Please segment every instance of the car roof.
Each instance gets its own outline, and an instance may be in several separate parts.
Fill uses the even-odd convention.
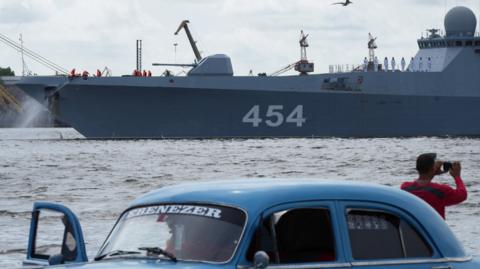
[[[174,202],[178,203],[199,202],[222,204],[243,208],[247,211],[263,210],[276,205],[284,203],[314,200],[347,200],[378,201],[391,204],[408,205],[412,196],[403,191],[382,185],[353,181],[310,179],[263,179],[248,179],[217,181],[199,181],[167,186],[150,192],[133,201],[129,206],[136,206],[149,204]]]
[[[376,184],[353,181],[310,179],[269,179],[264,178],[260,179],[250,179],[215,181],[200,181],[168,186],[150,192],[138,198],[131,203],[129,207],[167,203],[207,203],[227,205],[243,209],[248,213],[250,222],[254,221],[264,210],[281,204],[317,200],[344,200],[364,202],[373,202],[385,204],[399,208],[405,211],[420,222],[429,233],[443,255],[447,257],[463,257],[465,253],[461,245],[439,214],[421,199],[397,187],[392,187]]]

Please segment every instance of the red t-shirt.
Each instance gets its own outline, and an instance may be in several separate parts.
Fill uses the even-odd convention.
[[[445,207],[461,203],[467,199],[467,191],[461,177],[456,177],[455,180],[456,186],[456,190],[445,184],[440,184],[431,182],[425,185],[419,185],[416,181],[410,182],[405,182],[401,185],[401,189],[409,192],[417,196],[425,201],[429,204],[445,219]]]

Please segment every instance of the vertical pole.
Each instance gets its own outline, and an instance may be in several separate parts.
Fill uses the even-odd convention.
[[[446,15],[447,11],[447,0],[445,0],[444,3],[444,17]]]
[[[25,76],[25,68],[24,53],[23,42],[23,38],[22,34],[20,34],[20,38],[19,39],[21,46],[21,51],[22,67],[22,76]]]
[[[136,60],[136,70],[141,71],[142,71],[142,40],[137,40],[136,45],[137,50],[136,51],[137,55]]]
[[[178,43],[174,43],[173,46],[174,44],[174,62],[176,65],[177,61],[177,49]]]

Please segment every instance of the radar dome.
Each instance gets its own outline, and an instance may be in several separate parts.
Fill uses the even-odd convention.
[[[475,14],[468,7],[459,6],[452,9],[446,14],[444,22],[445,26],[446,36],[474,36],[475,31],[476,27],[477,21]]]

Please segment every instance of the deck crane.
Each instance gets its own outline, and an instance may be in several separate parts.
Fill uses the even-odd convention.
[[[296,66],[297,62],[296,62],[294,63],[293,63],[284,67],[281,69],[274,72],[269,75],[270,76],[277,76],[289,71],[290,70],[294,68]]]
[[[309,47],[308,40],[307,42],[308,33],[306,36],[302,29],[300,39],[299,41],[301,50],[301,60],[296,63],[295,68],[296,71],[300,72],[301,75],[305,75],[309,73],[314,71],[314,64],[309,62],[307,58],[306,48]]]
[[[374,70],[375,70],[375,51],[378,47],[376,43],[377,37],[373,37],[373,36],[370,32],[368,35],[368,40],[369,40],[367,45],[369,52],[369,54],[368,63],[366,59],[365,61],[367,62],[366,65],[367,70],[371,71]]]
[[[376,41],[377,37],[373,37],[371,33],[369,33],[369,40],[367,46],[368,44],[369,54],[369,62],[371,62],[373,63],[375,56],[375,49],[379,48],[378,47],[376,43]]]
[[[307,41],[308,33],[306,36],[303,31],[302,29],[299,42],[301,51],[300,52],[300,60],[270,74],[270,76],[277,76],[286,72],[292,69],[296,70],[296,71],[300,72],[301,75],[305,75],[309,73],[314,71],[314,63],[310,63],[307,58],[306,48],[310,46],[309,45]]]
[[[196,58],[196,61],[199,62],[202,60],[202,57],[197,47],[196,42],[193,38],[190,31],[188,26],[189,20],[185,20],[183,21],[182,21],[177,30],[174,34],[177,35],[182,28],[184,28],[191,46],[192,46],[192,48]]]

